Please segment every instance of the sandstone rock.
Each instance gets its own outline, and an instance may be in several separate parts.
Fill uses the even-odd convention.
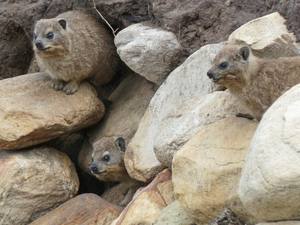
[[[75,196],[79,188],[79,182],[74,165],[65,154],[54,149],[40,147],[32,150],[12,151],[0,151],[0,212],[1,224],[5,225],[18,224],[18,225],[27,224],[66,201]]]
[[[277,12],[270,14],[265,16],[251,21],[242,26],[231,34],[228,40],[228,44],[232,44],[247,45],[251,46],[254,54],[260,57],[271,58],[275,58],[287,56],[297,56],[298,54],[297,46],[295,44],[296,38],[294,34],[290,33],[287,29],[285,24],[286,20]]]
[[[257,122],[251,121],[247,119],[231,117],[219,121],[206,127],[189,140],[175,155],[173,160],[172,175],[172,179],[176,196],[189,217],[197,224],[210,224],[217,216],[221,214],[226,207],[229,207],[240,219],[246,223],[251,223],[255,222],[252,217],[247,214],[240,201],[238,195],[238,186],[244,165],[244,162],[250,142],[257,126]]]
[[[0,103],[1,107],[0,112],[0,149],[18,149],[41,143],[57,137],[65,133],[73,132],[87,127],[99,121],[104,115],[105,110],[103,103],[99,100],[93,87],[86,82],[82,83],[77,93],[73,95],[67,95],[61,91],[55,91],[50,85],[50,81],[48,77],[42,73],[30,74],[0,81]]]
[[[278,222],[261,223],[256,224],[258,225],[299,225],[300,223],[300,221],[280,221]]]
[[[180,204],[181,203],[177,200],[176,200],[163,209],[159,215],[156,222],[155,221],[154,225],[194,225],[194,222],[190,219],[189,218],[184,210]]]
[[[119,218],[114,221],[111,225],[137,225],[135,224],[152,225],[156,221],[157,217],[164,207],[168,206],[163,196],[158,189],[158,185],[162,183],[167,182],[171,180],[171,174],[170,170],[165,170],[156,176],[157,177],[145,188],[135,198],[123,211],[119,217]]]
[[[216,92],[188,100],[169,112],[162,121],[160,125],[158,126],[156,135],[154,139],[154,151],[157,158],[164,166],[171,168],[172,166],[172,160],[175,153],[192,137],[203,128],[217,121],[230,116],[235,116],[236,113],[245,113],[230,93],[226,91],[227,92]]]
[[[69,225],[79,224],[98,225],[110,225],[118,217],[122,210],[121,208],[114,205],[102,199],[98,196],[94,194],[82,194],[66,202],[47,214],[31,223],[29,225],[56,225],[60,224]]]
[[[239,189],[239,195],[243,204],[248,211],[261,221],[271,221],[294,220],[300,219],[300,172],[299,155],[300,143],[299,124],[300,120],[299,116],[300,104],[300,85],[296,85],[280,97],[267,111],[264,115],[256,131],[250,146],[246,160],[244,172],[241,179]]]
[[[116,90],[110,95],[109,99],[112,103],[110,107],[107,110],[106,115],[100,123],[90,132],[89,137],[90,135],[89,141],[86,141],[80,152],[78,159],[81,168],[86,172],[91,174],[90,170],[90,166],[92,162],[91,156],[93,150],[91,144],[92,144],[103,137],[123,137],[127,143],[128,143],[136,131],[139,123],[150,101],[156,90],[156,85],[137,75],[131,75],[124,79]]]
[[[134,71],[148,80],[157,84],[160,85],[174,68],[178,60],[178,55],[180,51],[180,45],[173,33],[161,29],[153,28],[139,23],[130,26],[119,32],[115,38],[115,44],[117,48],[117,51],[120,57],[125,64]]]
[[[205,95],[216,90],[217,88],[208,78],[206,74],[211,65],[211,62],[215,56],[226,43],[222,43],[220,44],[210,45],[203,47],[191,56],[180,66],[174,70],[156,92],[151,101],[148,108],[139,125],[137,132],[130,142],[125,154],[125,161],[126,167],[131,177],[146,182],[152,179],[157,173],[157,172],[162,170],[163,166],[157,159],[154,153],[153,147],[155,136],[161,134],[157,132],[160,125],[163,120],[168,113],[183,103],[183,102],[196,97]]]

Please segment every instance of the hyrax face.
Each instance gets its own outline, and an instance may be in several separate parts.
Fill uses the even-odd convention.
[[[211,69],[207,73],[208,77],[213,80],[213,82],[221,86],[224,86],[228,88],[239,88],[245,81],[244,73],[247,68],[249,63],[248,60],[250,53],[250,48],[247,46],[240,47],[236,46],[227,46],[222,50],[218,53],[213,62]]]
[[[66,47],[69,43],[68,42],[68,38],[66,38],[67,33],[66,28],[67,30],[67,23],[65,19],[43,19],[36,22],[34,30],[33,39],[33,48],[36,54],[37,54],[41,57],[52,57],[63,56],[66,52]]]
[[[128,179],[129,176],[126,170],[124,163],[125,141],[123,138],[117,138],[116,140],[112,137],[106,137],[102,138],[93,144],[92,163],[90,168],[92,173],[96,176],[99,180],[106,181],[120,182]]]

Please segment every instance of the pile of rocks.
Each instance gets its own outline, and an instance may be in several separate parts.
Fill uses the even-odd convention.
[[[221,91],[207,78],[206,74],[214,57],[225,44],[246,44],[251,46],[255,54],[261,57],[273,57],[298,55],[298,48],[293,34],[288,32],[284,24],[284,20],[277,12],[247,23],[234,32],[226,42],[204,46],[186,59],[184,63],[175,69],[180,45],[173,33],[141,24],[132,25],[117,34],[115,41],[120,58],[136,73],[129,74],[109,97],[112,104],[105,113],[104,105],[98,98],[92,86],[85,82],[74,95],[66,95],[62,92],[55,92],[48,84],[48,80],[42,73],[25,75],[0,81],[0,148],[5,150],[0,151],[0,218],[1,224],[90,224],[178,224],[187,225],[212,223],[228,207],[243,223],[252,224],[264,221],[299,220],[298,181],[300,177],[297,160],[300,148],[298,118],[300,86],[296,86],[281,96],[266,113],[260,122],[235,117],[235,113],[244,111],[227,91]],[[79,183],[74,166],[66,154],[51,148],[40,146],[46,141],[96,124],[100,120],[102,121],[88,131],[89,136],[79,155],[79,164],[88,174],[91,161],[91,150],[88,145],[103,137],[123,136],[129,143],[124,158],[127,171],[132,178],[148,183],[124,209],[93,194],[84,194],[73,197],[78,193]],[[40,147],[31,147],[39,143]]]

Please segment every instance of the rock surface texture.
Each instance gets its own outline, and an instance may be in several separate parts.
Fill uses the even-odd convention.
[[[50,81],[48,77],[42,73],[30,74],[0,81],[0,103],[1,107],[0,112],[0,149],[18,149],[38,144],[52,139],[58,137],[63,134],[73,132],[90,126],[96,123],[104,116],[105,110],[103,103],[97,97],[96,92],[92,86],[86,82],[82,84],[78,91],[75,95],[66,96],[63,92],[53,90],[50,85]]]
[[[1,198],[0,205],[0,223],[4,225],[10,225],[14,224],[23,225],[27,224],[32,221],[73,197],[77,194],[79,187],[79,180],[74,165],[64,153],[57,151],[54,149],[41,147],[36,149],[17,151],[0,151],[0,194]]]
[[[269,15],[252,20],[242,26],[236,30],[230,35],[228,40],[228,44],[235,45],[249,45],[256,56],[267,58],[273,58],[295,56],[299,55],[297,47],[295,43],[296,39],[296,36],[288,31],[285,24],[286,20],[277,12]],[[273,29],[265,29],[269,27]]]
[[[173,157],[176,153],[188,140],[205,127],[224,118],[232,116],[239,112],[243,112],[243,110],[231,95],[229,92],[218,91],[188,100],[169,112],[163,119],[160,125],[158,126],[156,135],[154,139],[154,151],[157,158],[164,166],[171,168],[172,166],[172,161]]]
[[[82,194],[61,205],[57,208],[44,216],[29,224],[32,225],[56,225],[60,224],[69,225],[79,224],[98,225],[110,225],[118,217],[122,210],[122,208],[116,206],[102,199],[98,196],[94,194]]]
[[[161,29],[153,28],[139,23],[129,26],[118,33],[115,39],[115,44],[117,48],[117,51],[120,57],[125,64],[134,71],[148,80],[157,84],[160,85],[175,67],[177,62],[180,51],[180,44],[177,40],[175,35],[171,32],[168,32]]]
[[[175,155],[173,160],[172,175],[172,179],[176,196],[189,217],[197,224],[210,224],[216,216],[220,215],[227,206],[243,221],[250,224],[254,222],[253,217],[250,216],[243,207],[238,195],[238,186],[244,165],[244,161],[252,138],[258,123],[242,118],[227,118],[208,126],[199,132],[186,143]]]
[[[239,195],[243,204],[248,211],[261,221],[275,221],[299,219],[300,210],[300,164],[299,166],[300,155],[299,151],[300,147],[300,139],[299,126],[300,120],[299,116],[300,104],[300,85],[297,85],[288,91],[277,100],[269,109],[263,117],[252,140],[246,160],[244,173],[241,179],[239,189]]]

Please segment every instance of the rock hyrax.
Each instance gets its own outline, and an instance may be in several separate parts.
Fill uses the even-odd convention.
[[[108,182],[116,182],[123,183],[122,187],[124,187],[125,197],[119,205],[123,206],[127,205],[132,199],[134,194],[138,188],[145,184],[131,178],[127,172],[124,162],[125,144],[124,138],[120,137],[116,139],[112,137],[103,137],[97,141],[92,145],[93,149],[92,158],[92,163],[90,168],[92,173],[100,180]]]
[[[37,21],[34,28],[33,47],[39,67],[49,75],[52,79],[51,86],[56,90],[62,90],[67,94],[73,94],[78,88],[82,80],[88,78],[96,86],[102,85],[107,83],[112,79],[118,68],[119,60],[113,41],[113,37],[99,21],[91,15],[83,11],[70,11],[61,14],[52,19],[42,19]],[[64,82],[68,83],[64,86]]]
[[[227,87],[232,95],[233,94],[242,103],[257,120],[260,120],[265,112],[272,104],[272,103],[286,91],[296,84],[300,83],[300,57],[284,57],[276,59],[264,59],[258,58],[253,55],[249,46],[227,46],[219,52],[213,61],[211,69],[207,73],[208,77],[216,84]]]

